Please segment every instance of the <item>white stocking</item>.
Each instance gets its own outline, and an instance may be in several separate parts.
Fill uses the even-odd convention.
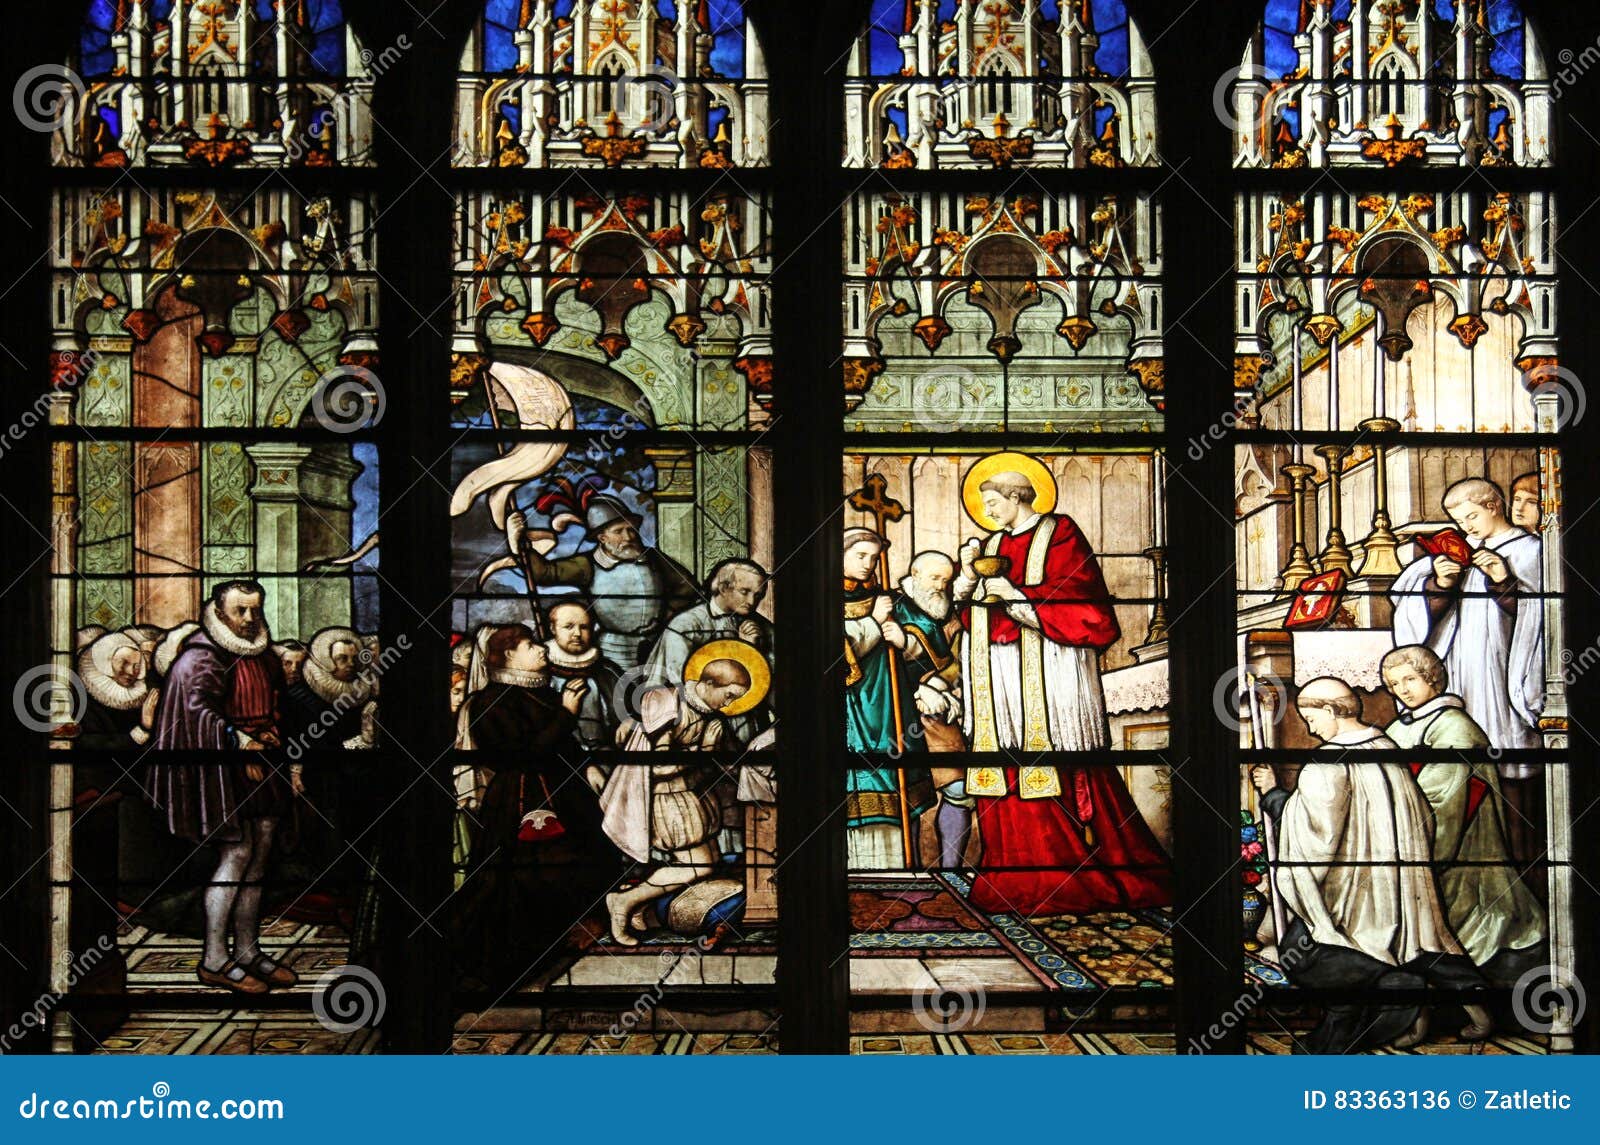
[[[259,928],[262,885],[276,822],[275,818],[265,817],[244,821],[243,826],[252,842],[248,863],[233,911],[233,958],[247,965],[260,955]]]
[[[251,855],[251,836],[249,822],[242,825],[244,837],[238,841],[220,843],[219,863],[203,896],[206,924],[202,964],[209,970],[218,972],[230,960],[226,936],[229,922]]]

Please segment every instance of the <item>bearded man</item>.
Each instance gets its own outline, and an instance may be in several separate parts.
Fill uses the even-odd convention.
[[[929,752],[960,752],[966,748],[961,728],[962,711],[961,696],[954,685],[959,681],[959,670],[948,634],[955,627],[952,586],[957,564],[943,552],[927,551],[913,556],[907,575],[900,581],[893,614],[906,638],[902,659],[918,682],[914,695],[924,745]],[[966,792],[964,767],[932,767],[929,772],[940,797],[935,818],[941,868],[960,869],[972,833],[975,799]]]
[[[281,746],[282,671],[264,617],[264,588],[250,579],[217,584],[203,612],[201,628],[184,642],[165,679],[156,720],[154,747],[159,751],[205,752],[207,760],[154,763],[149,768],[148,789],[152,803],[166,814],[169,832],[194,843],[217,845],[220,859],[203,897],[206,922],[203,955],[196,974],[202,983],[252,995],[295,984],[297,975],[268,956],[259,945],[262,884],[276,826],[303,787],[298,766],[285,777],[276,762],[262,753]]]
[[[576,737],[580,745],[590,750],[612,746],[613,735],[618,722],[613,712],[613,698],[617,695],[621,674],[617,667],[604,658],[595,643],[595,623],[590,608],[579,601],[564,601],[551,606],[547,614],[549,637],[545,645],[554,686],[564,688],[569,682],[580,681],[583,685],[577,715]]]
[[[513,512],[507,517],[507,537],[512,553],[517,554],[537,586],[573,586],[585,594],[599,627],[597,643],[602,655],[625,673],[644,660],[667,618],[692,605],[700,596],[691,573],[660,550],[644,545],[639,531],[644,519],[614,496],[591,496],[586,508],[586,534],[596,542],[593,549],[551,561],[535,547],[523,513]]]

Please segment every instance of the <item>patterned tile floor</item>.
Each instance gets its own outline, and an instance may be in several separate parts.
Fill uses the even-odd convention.
[[[194,977],[202,946],[196,939],[158,933],[135,925],[119,936],[119,947],[127,963],[127,988],[137,1007],[141,998],[150,1008],[136,1008],[114,1032],[100,1038],[93,1052],[107,1054],[181,1055],[196,1054],[359,1054],[375,1052],[381,1037],[370,1028],[342,1034],[323,1027],[310,1012],[237,1008],[229,1004],[238,997],[227,990],[205,986]],[[263,926],[262,946],[278,961],[292,968],[301,980],[285,993],[310,999],[321,976],[347,962],[347,939],[339,928],[280,919]],[[175,990],[214,993],[220,1005],[214,1010],[173,1010],[162,1008],[156,994]]]
[[[852,1036],[850,1043],[850,1053],[868,1056],[978,1055],[983,1056],[1020,1055],[1133,1055],[1171,1054],[1175,1052],[1175,1038],[1168,1034],[1093,1033],[997,1033],[926,1034],[875,1034]]]
[[[992,947],[930,945],[922,937],[879,943],[863,936],[887,932],[857,925],[850,970],[852,989],[870,992],[988,988],[1040,992],[1040,1006],[992,1011],[985,1028],[941,1035],[922,1031],[914,1013],[890,1011],[858,1012],[849,1052],[862,1055],[1171,1054],[1176,1042],[1171,1034],[1086,1031],[1044,1032],[1052,989],[1040,979],[1039,957],[1018,957],[1034,943],[1012,950],[1017,936],[1000,936]],[[132,927],[121,938],[130,995],[148,1003],[100,1041],[95,1052],[107,1054],[357,1054],[378,1052],[382,1038],[372,1029],[343,1034],[323,1028],[309,1012],[233,1008],[231,994],[218,988],[216,1010],[163,1009],[157,995],[164,991],[208,991],[193,975],[200,955],[200,942]],[[664,1016],[655,1029],[621,1034],[540,1029],[537,1010],[510,1007],[461,1018],[451,1051],[460,1054],[768,1054],[777,1052],[776,1016],[751,1012],[732,1023],[708,1014]],[[685,958],[669,945],[617,957],[616,952],[594,948],[542,983],[555,989],[594,984],[654,986],[664,974],[676,985],[772,984],[775,960],[769,948]],[[1026,926],[1057,951],[1077,954],[1093,979],[1159,976],[1169,965],[1163,957],[1101,958],[1102,952],[1120,953],[1161,940],[1147,919],[1110,915],[1034,921]],[[347,962],[346,938],[337,927],[276,920],[263,930],[264,947],[301,976],[291,993],[310,997],[320,977]],[[1426,1054],[1543,1054],[1549,1049],[1540,1037],[1499,1033],[1484,1043],[1463,1043],[1445,1036],[1407,1052]],[[1249,1032],[1248,1053],[1288,1054],[1292,1032],[1281,1028]],[[994,933],[990,927],[961,926],[968,933]]]
[[[197,939],[156,933],[136,925],[119,938],[119,947],[126,959],[130,995],[176,990],[193,991],[214,990],[220,999],[231,996],[227,990],[205,986],[195,978],[202,947]],[[310,996],[322,975],[347,963],[348,941],[343,930],[335,926],[307,924],[279,918],[263,926],[261,940],[264,951],[299,975],[299,982],[287,992]]]
[[[777,1053],[778,1041],[776,1033],[644,1033],[616,1035],[578,1032],[557,1033],[507,1030],[509,1031],[457,1033],[451,1051],[456,1054],[603,1055],[768,1055]]]

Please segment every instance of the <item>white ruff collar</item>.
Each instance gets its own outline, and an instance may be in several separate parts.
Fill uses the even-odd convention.
[[[223,651],[242,657],[255,657],[266,651],[270,644],[270,634],[265,624],[255,640],[248,640],[237,635],[228,628],[217,611],[214,603],[208,602],[203,610],[202,623],[207,636]]]
[[[600,660],[600,649],[595,646],[580,654],[567,653],[553,639],[545,642],[547,654],[552,666],[571,671],[582,671],[593,667]]]
[[[124,686],[118,683],[108,674],[89,662],[87,657],[82,657],[79,664],[79,676],[89,697],[104,707],[121,711],[134,709],[141,705],[150,689],[149,681],[142,677],[131,686]]]
[[[489,678],[491,682],[527,688],[542,688],[548,684],[549,679],[547,674],[531,671],[503,668],[489,672]]]
[[[365,702],[371,694],[371,682],[361,676],[351,681],[340,680],[308,655],[302,665],[302,672],[307,683],[322,700],[331,703],[344,699],[357,703]]]

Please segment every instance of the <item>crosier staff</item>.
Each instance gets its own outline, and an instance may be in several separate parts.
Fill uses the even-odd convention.
[[[886,479],[878,472],[868,475],[862,488],[849,495],[848,504],[854,509],[867,514],[873,519],[875,531],[887,541],[886,524],[899,521],[905,514],[905,506],[888,495]],[[898,760],[903,760],[905,745],[905,732],[900,681],[898,649],[886,642],[885,648],[889,673],[895,752]],[[904,767],[896,767],[897,788],[905,869],[912,869],[914,851],[909,800]],[[880,589],[885,589],[889,583],[889,565],[886,545],[879,549],[877,581]]]

